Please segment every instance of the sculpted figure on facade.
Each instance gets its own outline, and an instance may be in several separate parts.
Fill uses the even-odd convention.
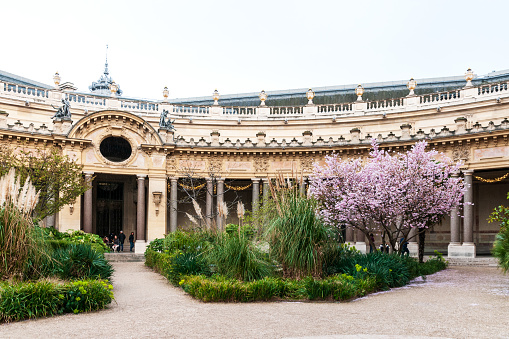
[[[159,123],[159,127],[162,128],[166,129],[170,131],[174,131],[175,129],[173,124],[175,121],[176,120],[171,121],[171,117],[167,119],[168,115],[169,112],[167,110],[163,110],[161,114]]]
[[[58,110],[52,118],[53,119],[71,119],[70,104],[68,100],[64,98],[63,100],[62,98],[62,106],[58,108],[52,105],[53,108]]]

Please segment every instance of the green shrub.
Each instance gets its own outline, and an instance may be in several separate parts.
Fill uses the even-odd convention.
[[[45,281],[35,282],[22,282],[14,284],[5,284],[0,285],[0,322],[16,321],[24,319],[55,315],[70,312],[76,313],[101,309],[106,307],[113,300],[112,286],[101,280],[87,280],[66,283],[62,285]]]
[[[164,239],[159,238],[155,238],[157,239],[152,240],[147,247],[147,250],[150,250],[148,249],[158,252],[163,252],[164,250]]]
[[[113,269],[110,263],[105,259],[103,254],[94,249],[88,244],[78,244],[70,243],[67,247],[59,248],[54,251],[53,256],[54,261],[53,272],[62,279],[109,279],[113,273]]]
[[[492,251],[493,256],[497,258],[500,266],[505,273],[509,270],[509,226],[502,226],[499,233],[496,235]]]
[[[270,300],[275,298],[279,299],[283,299],[290,295],[294,297],[296,296],[300,299],[304,298],[304,294],[297,295],[297,291],[302,291],[302,285],[295,281],[289,281],[278,278],[266,277],[262,279],[251,282],[244,282],[219,275],[215,275],[209,278],[204,276],[187,276],[182,279],[180,283],[185,292],[196,298],[206,302],[241,302],[264,301]]]
[[[496,235],[492,251],[493,256],[497,258],[499,262],[499,265],[505,273],[509,270],[509,208],[502,205],[500,205],[493,210],[488,219],[489,222],[500,222],[500,232]],[[507,198],[509,201],[509,191],[507,194]]]
[[[406,263],[407,259],[403,258],[396,254],[387,254],[379,252],[373,252],[375,253],[363,254],[358,253],[337,258],[333,265],[328,267],[328,274],[344,273],[355,276],[359,274],[359,266],[366,270],[368,274],[374,277],[378,288],[384,289],[402,286],[408,283],[412,277]]]
[[[89,244],[92,248],[98,252],[103,253],[109,252],[110,248],[106,245],[101,237],[95,234],[90,233],[86,233],[80,230],[72,231],[74,230],[69,230],[66,232],[61,232],[52,227],[37,227],[37,228],[44,239],[54,248],[63,247],[63,243]]]
[[[103,280],[85,280],[83,281],[74,281],[66,285],[66,292],[63,299],[64,301],[63,312],[68,313],[77,313],[103,309],[113,300],[112,284],[108,284]]]
[[[48,282],[37,282],[35,283],[21,283],[13,285],[4,286],[1,291],[0,296],[0,321],[14,321],[29,318],[57,315],[62,308],[63,301],[59,296],[62,290],[53,284]]]
[[[256,233],[256,231],[253,226],[249,225],[244,225],[240,227],[240,234],[241,234],[250,239],[253,239]],[[230,223],[230,224],[226,225],[225,229],[226,233],[230,234],[239,233],[239,225]]]
[[[357,279],[345,274],[326,278],[322,280],[316,280],[311,277],[300,280],[266,277],[262,279],[250,282],[244,282],[219,275],[215,275],[211,277],[199,276],[185,276],[179,283],[185,292],[196,298],[206,302],[245,302],[278,300],[282,299],[291,300],[301,300],[305,299],[318,300],[332,300],[343,301],[362,296],[374,291],[376,287],[375,279],[369,276],[361,279]]]
[[[316,280],[310,277],[304,279],[307,296],[310,300],[329,300],[344,301],[363,296],[375,290],[376,288],[376,279],[368,275],[364,277],[355,279],[352,275],[342,274],[333,276],[332,276],[322,280]]]
[[[210,270],[209,266],[207,262],[200,253],[190,252],[186,253],[178,251],[170,258],[170,263],[169,268],[166,272],[168,278],[172,283],[177,284],[181,280],[182,276],[191,275],[210,275]]]
[[[209,246],[209,245],[215,241],[215,236],[211,233],[203,231],[191,232],[177,231],[169,234],[165,237],[164,242],[164,250],[170,253],[174,252],[178,250],[187,253],[191,252],[196,253],[200,253],[206,250]]]
[[[266,254],[256,247],[250,239],[242,234],[232,233],[234,234],[223,234],[218,237],[215,243],[210,250],[206,253],[208,262],[216,266],[216,272],[231,278],[234,278],[246,281],[253,281],[273,274],[273,265],[269,262]]]
[[[441,253],[435,250],[436,257],[431,258],[426,261],[427,262],[421,263],[419,265],[419,275],[429,275],[435,273],[444,269],[447,268],[448,263],[445,261]]]

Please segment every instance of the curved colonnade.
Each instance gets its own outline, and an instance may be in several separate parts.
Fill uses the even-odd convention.
[[[218,95],[210,106],[186,106],[170,104],[167,99],[157,102],[125,99],[121,97],[84,94],[64,86],[48,89],[0,81],[0,141],[4,146],[28,149],[56,145],[67,155],[84,166],[84,175],[93,180],[93,187],[78,201],[60,211],[54,218],[55,226],[61,229],[82,229],[102,235],[121,229],[126,233],[135,232],[137,241],[136,252],[143,252],[145,243],[189,222],[185,213],[192,210],[188,195],[195,195],[202,208],[204,225],[218,227],[237,220],[233,209],[226,220],[218,213],[224,203],[240,200],[247,206],[256,208],[269,194],[267,180],[281,174],[285,177],[306,179],[310,174],[314,162],[320,162],[325,155],[337,152],[343,157],[367,157],[372,138],[377,138],[382,147],[396,151],[405,151],[418,140],[427,139],[430,146],[464,163],[462,174],[470,185],[464,200],[473,204],[461,211],[463,218],[451,217],[432,229],[427,242],[429,248],[448,252],[449,256],[472,256],[489,252],[498,227],[487,223],[486,218],[494,207],[504,203],[509,186],[506,179],[509,171],[509,92],[507,82],[475,87],[468,83],[464,88],[448,92],[419,95],[410,94],[405,97],[372,102],[362,101],[362,91],[356,91],[359,101],[330,105],[313,105],[313,95],[308,93],[308,105],[294,107],[266,106],[262,94],[260,105],[255,107],[221,107]],[[64,98],[70,103],[71,117],[51,119]],[[365,249],[364,238],[347,231],[347,240]],[[171,120],[169,125],[160,123],[162,112],[167,112]]]

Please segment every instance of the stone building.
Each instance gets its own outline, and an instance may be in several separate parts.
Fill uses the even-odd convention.
[[[469,185],[464,201],[473,203],[460,212],[463,216],[446,218],[429,232],[427,248],[447,252],[449,256],[472,256],[489,253],[499,225],[487,223],[487,218],[494,207],[506,203],[506,194],[509,190],[509,119],[509,70],[478,77],[469,69],[464,77],[425,79],[353,86],[326,87],[313,90],[297,90],[226,96],[223,102],[216,90],[210,98],[193,98],[177,101],[168,99],[168,89],[163,89],[163,99],[159,101],[137,100],[123,97],[119,87],[110,76],[106,65],[104,75],[90,86],[91,93],[78,92],[72,83],[62,82],[58,72],[54,77],[54,85],[50,86],[0,71],[0,142],[14,147],[33,148],[55,145],[65,154],[84,166],[84,176],[93,179],[93,188],[46,222],[61,230],[80,229],[102,235],[120,231],[136,233],[136,252],[143,252],[147,242],[190,222],[185,212],[193,213],[191,196],[200,202],[204,217],[198,221],[210,227],[222,227],[228,222],[236,222],[234,201],[242,201],[249,210],[268,197],[268,179],[280,174],[289,178],[304,178],[303,191],[313,163],[336,151],[343,157],[360,157],[368,155],[371,138],[376,138],[384,148],[403,152],[418,140],[427,139],[431,147],[465,163],[461,174]],[[365,242],[362,236],[347,231],[346,240],[365,250]],[[218,212],[224,201],[229,204],[230,216],[226,220]],[[55,115],[55,107],[68,107]],[[243,105],[256,101],[254,106]]]

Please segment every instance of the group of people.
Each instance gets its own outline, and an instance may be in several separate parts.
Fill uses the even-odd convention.
[[[126,239],[126,235],[124,234],[122,230],[121,230],[118,236],[113,233],[113,232],[108,236],[104,236],[103,241],[115,252],[119,252],[124,250],[124,243]],[[135,239],[134,232],[131,232],[128,239],[130,244],[130,252],[132,252],[134,248],[134,243]]]
[[[403,237],[400,239],[401,255],[407,255],[407,257],[410,253],[408,247],[408,243]],[[383,253],[389,253],[390,245],[386,243],[384,237],[383,240],[379,247],[379,251]],[[371,240],[370,247],[370,252],[371,254],[374,250],[371,244],[371,243],[375,244],[375,241],[373,233],[370,233],[369,236]]]

